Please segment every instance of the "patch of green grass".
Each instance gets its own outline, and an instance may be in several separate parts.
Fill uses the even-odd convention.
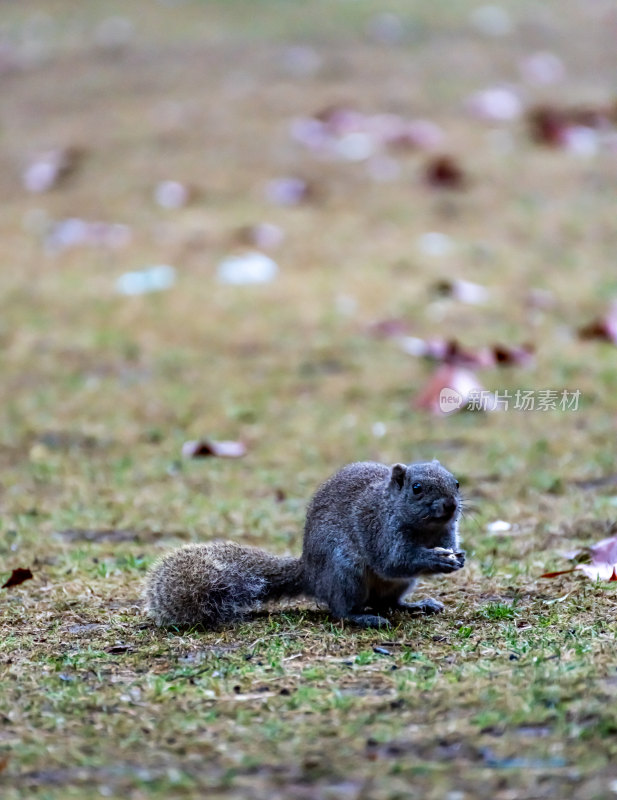
[[[119,797],[236,800],[303,796],[438,800],[611,797],[617,779],[615,733],[615,584],[591,583],[578,574],[543,580],[539,576],[566,563],[560,553],[608,536],[616,513],[614,484],[583,489],[580,482],[614,474],[614,345],[578,340],[576,329],[602,314],[614,291],[614,159],[602,150],[590,160],[531,144],[523,124],[500,124],[498,134],[462,112],[468,94],[487,85],[520,83],[519,62],[534,49],[558,51],[569,71],[555,92],[525,84],[525,101],[578,105],[613,98],[610,30],[602,8],[563,0],[544,2],[541,17],[508,0],[514,33],[493,41],[470,24],[471,0],[440,9],[436,3],[301,3],[264,0],[256,10],[243,0],[132,8],[120,2],[82,5],[36,2],[3,6],[3,31],[28,64],[4,75],[0,162],[2,269],[0,428],[2,580],[18,566],[31,567],[35,579],[0,593],[0,790],[3,800]],[[408,461],[438,458],[459,477],[473,509],[462,519],[466,570],[421,586],[446,602],[445,614],[430,618],[395,616],[390,630],[364,631],[342,624],[308,601],[280,604],[221,631],[157,631],[143,615],[140,594],[145,571],[162,552],[186,542],[230,538],[278,551],[299,553],[305,504],[318,484],[344,463],[355,460]],[[372,321],[401,317],[418,338],[459,340],[466,348],[529,341],[537,348],[534,368],[485,370],[480,379],[491,390],[581,389],[577,411],[429,416],[414,405],[435,366],[402,353],[397,341],[368,335]],[[342,103],[367,113],[395,113],[434,120],[445,131],[444,151],[454,153],[470,177],[466,192],[429,191],[421,178],[428,153],[387,153],[399,165],[400,180],[372,181],[373,162],[322,161],[288,140],[290,121]],[[214,278],[220,258],[244,248],[238,229],[264,221],[280,225],[286,239],[272,255],[281,267],[277,281],[260,287],[225,287]],[[66,216],[128,224],[133,241],[123,250],[84,247],[49,253],[44,230]],[[34,196],[20,187],[19,172],[37,150],[58,145],[83,146],[83,165],[54,191]],[[154,297],[120,297],[113,287],[119,274],[154,263],[174,264],[178,284]],[[294,209],[265,203],[266,182],[289,173],[312,180],[312,201]],[[204,436],[247,442],[244,459],[182,460],[182,442]],[[457,277],[487,285],[492,299],[483,307],[435,297],[434,283]],[[162,179],[182,180],[196,190],[188,207],[165,211],[152,198]],[[135,35],[111,52],[100,45],[100,23],[113,16],[128,17]],[[417,245],[428,230],[451,236],[453,254],[429,257]],[[536,287],[552,293],[552,306],[536,308],[527,295]],[[507,532],[489,533],[486,526],[499,518],[512,523]]]

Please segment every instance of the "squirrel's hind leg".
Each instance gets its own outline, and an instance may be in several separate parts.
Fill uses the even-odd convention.
[[[356,569],[348,568],[342,570],[339,565],[335,581],[330,579],[321,581],[316,588],[315,596],[319,600],[326,602],[333,616],[340,619],[348,621],[365,628],[376,627],[389,627],[391,623],[385,618],[377,614],[365,612],[369,591],[361,568]]]

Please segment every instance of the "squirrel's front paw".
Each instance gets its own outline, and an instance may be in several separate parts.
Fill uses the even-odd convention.
[[[431,549],[431,567],[434,572],[449,573],[459,570],[465,565],[465,551],[454,551],[451,549],[437,547]]]

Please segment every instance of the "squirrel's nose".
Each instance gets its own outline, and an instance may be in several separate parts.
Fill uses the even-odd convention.
[[[439,502],[435,504],[434,509],[437,516],[444,518],[451,518],[455,512],[457,507],[457,503],[455,499],[450,497],[451,498],[442,498]]]

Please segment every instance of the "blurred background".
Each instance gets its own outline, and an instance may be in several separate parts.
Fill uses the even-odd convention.
[[[437,4],[430,2],[218,2],[4,2],[0,5],[0,206],[3,372],[2,441],[11,508],[30,505],[33,494],[51,526],[71,508],[102,521],[192,525],[202,522],[217,497],[235,497],[265,482],[303,497],[332,469],[353,459],[411,460],[436,456],[477,482],[496,471],[520,492],[558,487],[563,473],[586,476],[613,463],[615,365],[615,243],[617,11],[605,0]],[[579,413],[439,414],[435,397],[443,383],[462,389],[583,391]],[[239,443],[230,455],[248,454],[242,462],[186,465],[201,437]]]

